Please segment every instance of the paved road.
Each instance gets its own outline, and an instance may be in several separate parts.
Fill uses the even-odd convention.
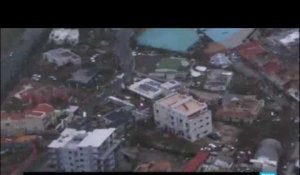
[[[100,98],[100,100],[102,100],[118,91],[122,90],[122,84],[130,83],[131,78],[132,78],[134,67],[134,60],[131,53],[130,42],[130,37],[131,37],[133,33],[133,29],[129,29],[125,28],[127,29],[121,29],[117,32],[116,37],[117,35],[118,42],[114,49],[114,52],[120,61],[122,73],[124,73],[124,77],[120,79],[116,79],[109,84],[102,93],[103,94]]]

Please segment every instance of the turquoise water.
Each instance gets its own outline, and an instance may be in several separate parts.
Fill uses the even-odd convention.
[[[181,52],[187,52],[188,48],[198,41],[198,36],[195,30],[196,29],[172,28],[154,28],[150,29],[146,29],[137,39],[137,43],[140,45],[148,46],[150,47],[169,50]]]
[[[240,31],[240,28],[202,28],[200,29],[205,29],[204,33],[210,38],[214,41],[216,42],[220,42],[225,40],[230,37],[234,34]]]

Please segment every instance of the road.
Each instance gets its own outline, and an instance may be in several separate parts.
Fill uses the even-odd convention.
[[[124,73],[124,77],[120,79],[117,78],[108,85],[102,93],[100,100],[102,100],[109,96],[114,94],[116,92],[120,91],[122,88],[122,84],[128,84],[132,78],[134,67],[134,60],[132,56],[130,45],[130,39],[133,33],[133,29],[124,28],[119,30],[116,35],[118,41],[114,49],[114,52],[116,56],[120,59],[120,62],[122,73]]]

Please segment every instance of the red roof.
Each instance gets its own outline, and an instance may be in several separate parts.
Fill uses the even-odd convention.
[[[216,115],[222,117],[228,117],[226,116],[235,117],[242,118],[249,117],[254,116],[252,115],[248,112],[241,112],[230,110],[225,110],[227,111],[222,110],[218,110]]]
[[[53,112],[54,110],[53,106],[49,105],[50,104],[42,103],[44,104],[40,104],[30,112],[26,114],[28,114],[33,115],[38,117],[43,115],[45,113]]]
[[[247,59],[252,59],[256,57],[257,55],[265,53],[267,51],[257,42],[250,42],[245,44],[244,44],[238,47],[237,49],[238,49],[241,56]]]
[[[201,151],[199,152],[198,152],[196,156],[191,160],[188,163],[185,167],[184,166],[183,172],[195,172],[198,168],[201,165],[208,159],[209,153],[210,152]]]
[[[280,71],[281,69],[282,71],[282,65],[280,65],[280,63],[274,61],[271,61],[267,62],[264,66],[264,71],[269,74],[274,74]]]

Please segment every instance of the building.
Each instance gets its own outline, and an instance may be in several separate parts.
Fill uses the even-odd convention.
[[[266,139],[262,140],[257,151],[255,155],[255,159],[252,159],[249,161],[253,163],[255,167],[259,168],[261,171],[266,172],[277,172],[277,167],[282,148],[281,144],[277,140],[268,138],[269,139]]]
[[[61,134],[59,138],[51,142],[48,146],[50,150],[52,163],[56,165],[57,169],[62,171],[69,172],[83,172],[106,171],[110,171],[114,169],[116,165],[116,161],[115,157],[119,146],[119,141],[115,139],[115,128],[103,129],[96,129],[91,132],[87,132],[83,130],[77,130],[69,128],[66,128]]]
[[[291,47],[300,45],[299,44],[299,29],[290,29],[276,34],[269,37],[268,38],[269,40],[275,44],[279,44],[289,49]]]
[[[118,133],[123,133],[124,130],[126,130],[126,128],[130,127],[134,121],[134,117],[130,112],[119,109],[121,110],[114,111],[104,116],[103,117],[105,124],[108,127],[112,127],[117,128]]]
[[[254,28],[201,28],[200,31],[202,32],[212,40],[213,42],[218,43],[222,45],[226,48],[229,49],[234,48],[240,45],[245,41],[258,35],[258,31]]]
[[[156,162],[152,161],[151,162],[143,164],[140,165],[136,167],[135,172],[170,172],[172,170],[171,163],[167,161],[160,161]]]
[[[78,44],[79,40],[79,30],[77,29],[71,29],[59,28],[57,29],[53,29],[50,34],[49,37],[48,42],[50,43],[54,43],[58,45],[62,45],[65,44],[74,45]]]
[[[21,100],[26,103],[36,104],[45,103],[51,103],[52,99],[53,100],[67,101],[69,97],[68,90],[65,88],[59,88],[48,85],[45,86],[41,85],[33,85],[29,84],[28,87],[26,84],[23,88],[23,89],[15,94],[15,97]]]
[[[151,100],[157,99],[158,97],[162,95],[161,83],[158,82],[149,78],[147,78],[133,84],[128,87],[129,90],[141,96]]]
[[[181,89],[181,83],[177,81],[173,80],[169,81],[168,81],[162,84],[161,85],[162,90],[164,95],[169,95],[167,94],[173,93]]]
[[[209,152],[201,151],[199,152],[198,152],[196,156],[185,165],[183,169],[183,172],[196,172],[200,169],[202,164],[204,164],[206,160],[207,160],[209,156]]]
[[[178,93],[173,93],[155,102],[153,106],[154,110],[154,119],[157,127],[161,129],[193,142],[207,135],[212,132],[212,126],[211,111],[207,109],[207,104],[203,102],[196,101],[192,96],[183,95]]]
[[[1,112],[1,135],[9,136],[27,134],[40,133],[46,130],[49,126],[55,122],[54,109],[51,105],[47,104],[40,104],[35,107],[35,108],[31,110],[27,110],[23,112],[17,112],[11,113]]]
[[[220,119],[221,120],[229,121],[238,122],[242,121],[246,123],[251,123],[255,120],[257,119],[258,115],[262,110],[264,106],[264,100],[258,100],[253,96],[242,96],[228,95],[224,95],[222,101],[222,106],[216,113],[216,117]]]
[[[207,79],[204,85],[204,89],[212,91],[225,91],[231,80],[233,75],[233,72],[229,71],[225,71],[220,69],[213,69],[209,71],[207,75]]]
[[[229,57],[222,53],[220,53],[213,55],[210,59],[210,64],[214,65],[214,66],[223,68],[224,69],[230,66],[232,63],[229,59]]]
[[[72,74],[72,78],[68,79],[68,82],[72,84],[84,86],[90,86],[95,84],[99,82],[100,78],[101,77],[98,77],[99,70],[95,68],[91,69],[80,69],[73,73]]]
[[[73,64],[74,65],[79,65],[81,64],[81,60],[80,56],[79,56],[71,51],[70,49],[61,48],[57,48],[43,53],[43,59],[47,60],[50,63],[52,63],[56,65],[56,67],[60,67],[69,63]]]

